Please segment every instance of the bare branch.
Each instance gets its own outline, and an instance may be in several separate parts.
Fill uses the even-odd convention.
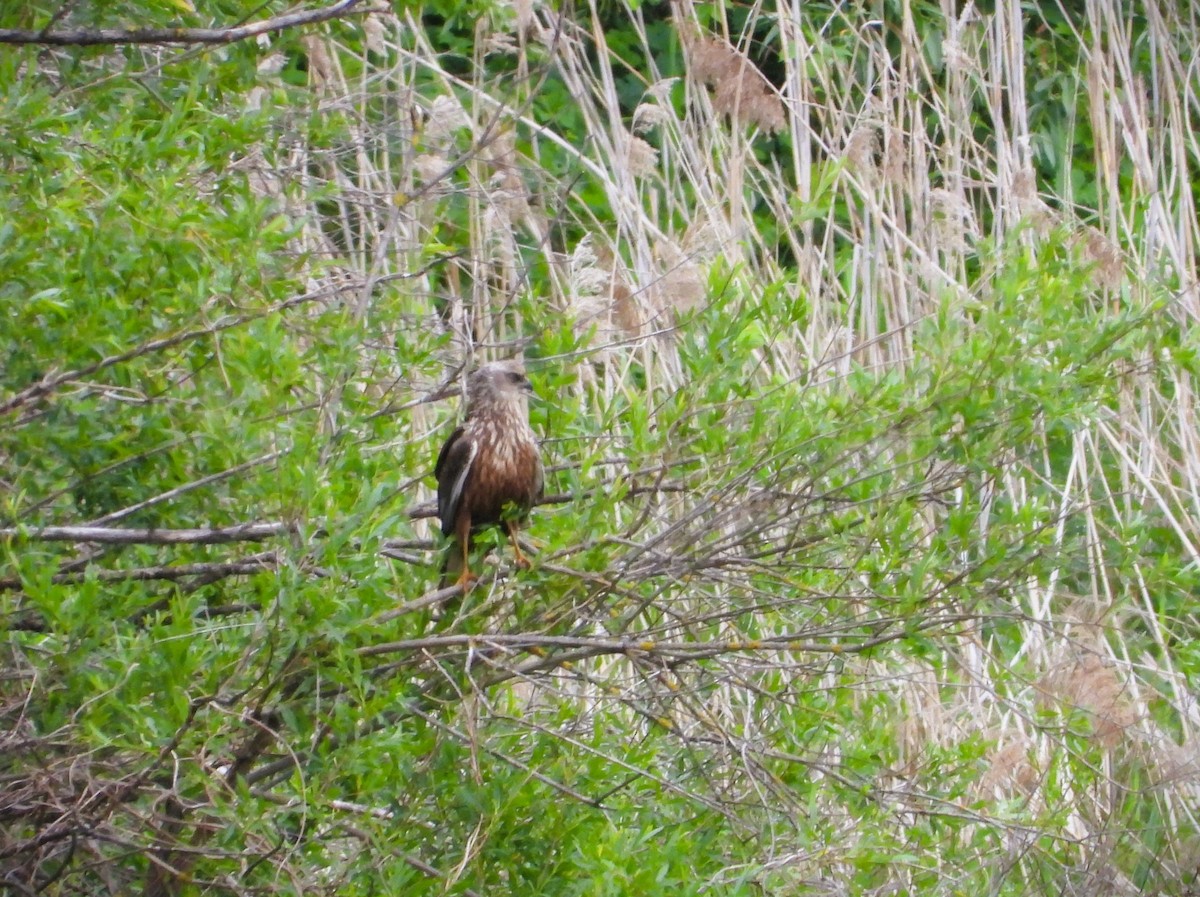
[[[353,10],[362,0],[341,0],[325,8],[294,12],[248,24],[223,28],[185,28],[89,29],[60,31],[36,30],[0,29],[0,44],[52,46],[144,45],[228,44],[271,33],[330,20],[351,14],[367,15],[387,11],[378,7]]]
[[[220,528],[115,528],[93,524],[35,527],[0,527],[0,539],[19,539],[27,541],[165,545],[172,544],[220,544],[266,540],[270,538],[300,532],[299,524],[282,522],[252,522]],[[99,520],[106,520],[139,510],[210,482],[225,478],[231,474],[272,460],[283,453],[275,452],[231,469],[160,495]],[[626,491],[625,497],[646,494],[687,491],[686,487],[665,485],[649,487],[633,487]],[[437,512],[435,502],[424,502],[410,508],[406,513],[410,519],[433,518]],[[586,495],[560,494],[545,496],[537,505],[554,505],[571,503]],[[413,547],[405,540],[394,540],[387,543],[388,548]]]
[[[736,639],[690,642],[659,642],[652,639],[621,639],[575,636],[559,636],[530,633],[462,634],[435,635],[367,646],[358,650],[361,657],[420,650],[454,647],[483,650],[494,647],[539,652],[548,649],[571,649],[571,654],[539,658],[533,665],[539,668],[606,654],[617,654],[659,656],[676,660],[701,659],[729,653],[772,651],[799,653],[843,654],[859,653],[889,642],[908,637],[916,632],[970,619],[964,615],[944,615],[929,618],[907,628],[901,628],[851,643],[814,640],[814,632],[759,639]]]
[[[50,526],[39,528],[26,528],[20,527],[0,528],[0,539],[21,539],[31,541],[88,542],[110,544],[144,544],[157,545],[180,544],[221,544],[258,541],[298,532],[298,524],[282,522],[267,522],[242,524],[221,528],[172,529],[144,528],[114,528],[99,526]]]

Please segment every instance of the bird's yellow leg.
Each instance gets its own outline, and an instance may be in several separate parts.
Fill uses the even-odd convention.
[[[465,591],[471,587],[479,577],[472,573],[469,568],[471,544],[471,516],[467,513],[461,513],[456,523],[456,537],[462,552],[462,571],[456,583]]]
[[[517,534],[518,528],[516,522],[510,519],[506,521],[506,525],[514,551],[516,566],[520,569],[529,569],[531,565],[529,560],[525,556],[520,547]]]

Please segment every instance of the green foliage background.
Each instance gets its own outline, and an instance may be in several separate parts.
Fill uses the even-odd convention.
[[[621,3],[560,8],[482,3],[356,8],[340,19],[219,46],[9,47],[0,53],[0,653],[0,882],[18,894],[454,894],[1185,893],[1197,880],[1194,596],[1197,586],[1195,71],[1185,63],[1200,34],[1186,9],[1095,1],[1051,9],[1007,3],[953,15],[925,2],[789,8]],[[436,591],[440,542],[429,523],[432,460],[457,414],[461,375],[477,361],[523,353],[540,397],[532,413],[548,467],[548,502],[533,513],[534,569],[517,572],[503,549],[468,596]],[[292,11],[289,5],[197,2],[71,5],[53,28],[220,27]],[[45,29],[58,7],[34,3],[0,16],[0,28]]]

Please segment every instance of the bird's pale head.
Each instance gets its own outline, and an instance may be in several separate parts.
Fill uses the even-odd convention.
[[[472,412],[520,414],[525,419],[528,415],[527,397],[534,392],[520,360],[513,359],[483,364],[469,376],[467,384],[468,400]]]

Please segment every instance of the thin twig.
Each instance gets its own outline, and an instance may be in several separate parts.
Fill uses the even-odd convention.
[[[210,325],[151,340],[126,351],[105,357],[87,366],[62,373],[48,375],[39,382],[19,392],[0,402],[0,414],[6,414],[53,392],[63,385],[88,377],[100,371],[140,357],[178,346],[196,339],[207,337],[238,326],[314,301],[330,297],[333,293],[329,290],[321,290],[293,297],[263,310],[227,316]]]
[[[88,525],[97,526],[113,523],[153,506],[172,499],[191,491],[232,477],[258,466],[270,463],[283,455],[284,450],[276,450],[243,463],[179,486],[127,507],[90,521]]]

